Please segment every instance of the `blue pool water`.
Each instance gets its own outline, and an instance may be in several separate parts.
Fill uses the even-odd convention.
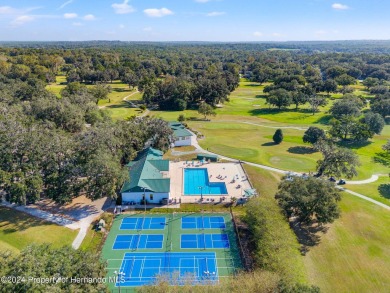
[[[207,169],[203,168],[185,168],[184,171],[184,195],[201,195],[201,191],[200,186],[202,187],[202,194],[207,196],[208,195],[227,195],[227,190],[225,182],[209,182],[209,177]]]

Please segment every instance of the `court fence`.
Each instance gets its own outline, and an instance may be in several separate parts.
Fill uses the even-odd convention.
[[[251,266],[249,261],[244,252],[243,246],[242,243],[238,229],[234,215],[232,209],[232,207],[230,207],[230,212],[233,224],[237,238],[239,246],[239,249],[241,260],[244,265],[244,269],[247,271],[251,270]]]

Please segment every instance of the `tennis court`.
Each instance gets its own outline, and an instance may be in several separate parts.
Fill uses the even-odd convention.
[[[112,280],[108,285],[112,293],[119,293],[119,287],[124,291],[133,292],[137,286],[148,285],[161,280],[175,285],[194,284],[202,284],[206,282],[218,282],[233,275],[242,268],[239,249],[232,220],[229,213],[175,213],[166,214],[140,213],[118,215],[114,220],[102,250],[102,259],[107,262],[107,278],[113,278],[122,272],[121,284]]]
[[[132,250],[143,249],[163,249],[163,243],[164,235],[150,235],[146,234],[142,235],[133,234],[135,235],[129,234],[131,235],[117,235],[112,249],[115,250],[128,249]]]
[[[182,229],[225,229],[226,227],[224,218],[220,216],[202,216],[200,217],[184,217],[183,216],[181,225]]]
[[[127,217],[129,218],[124,218],[120,226],[120,230],[160,230],[165,229],[166,223],[166,218],[164,217]]]
[[[181,234],[181,248],[184,249],[221,249],[230,248],[229,240],[227,234]]]
[[[117,281],[116,286],[127,287],[141,286],[152,283],[160,276],[167,276],[171,280],[176,277],[183,282],[188,282],[192,284],[212,283],[218,281],[218,271],[216,254],[212,252],[202,253],[169,252],[167,253],[126,253],[121,264],[120,270],[123,274],[122,280]]]

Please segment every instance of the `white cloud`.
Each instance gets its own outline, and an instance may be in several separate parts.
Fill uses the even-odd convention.
[[[15,26],[19,26],[24,24],[28,22],[34,21],[36,18],[35,16],[29,15],[23,15],[19,16],[12,21],[11,24]]]
[[[158,8],[152,8],[150,9],[145,9],[144,12],[147,16],[152,17],[161,17],[169,15],[173,15],[174,13],[170,10],[166,8],[156,9]]]
[[[9,16],[13,16],[17,15],[19,16],[26,15],[30,12],[38,9],[42,7],[33,7],[22,9],[18,9],[8,6],[0,6],[0,15]]]
[[[195,2],[202,3],[206,3],[212,1],[210,0],[195,0]]]
[[[258,31],[257,31],[252,34],[256,37],[260,37],[263,36],[263,33]]]
[[[345,10],[349,9],[349,6],[342,4],[338,3],[334,3],[333,5],[332,3],[332,8],[336,10]]]
[[[85,20],[90,21],[97,19],[96,18],[94,15],[90,14],[86,15],[82,18]]]
[[[216,12],[211,12],[206,14],[206,16],[212,17],[219,16],[226,14],[225,12],[220,12],[214,11]]]
[[[80,22],[73,22],[72,25],[75,26],[81,26],[84,25]]]
[[[134,12],[135,10],[132,6],[128,4],[129,0],[124,0],[124,2],[122,3],[115,3],[111,5],[113,9],[114,9],[116,14],[126,14]]]
[[[125,27],[125,25],[121,24],[119,26],[120,29],[124,29]]]
[[[148,32],[152,31],[152,28],[150,27],[146,27],[142,29],[144,30],[142,31]]]
[[[4,15],[5,14],[16,14],[18,11],[15,9],[9,6],[0,6],[0,14]]]
[[[76,18],[79,16],[75,13],[66,13],[63,15],[65,19],[71,19]]]
[[[281,34],[276,32],[272,34],[272,36],[276,37],[280,37],[283,35]]]
[[[62,9],[73,2],[75,0],[71,0],[64,2],[58,9],[58,10]]]

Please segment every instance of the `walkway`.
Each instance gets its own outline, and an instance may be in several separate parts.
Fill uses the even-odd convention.
[[[83,241],[91,224],[108,208],[112,205],[106,204],[107,198],[103,198],[92,202],[93,208],[87,207],[83,210],[83,208],[77,207],[74,212],[71,211],[67,214],[68,218],[58,213],[54,214],[43,210],[36,207],[26,206],[21,206],[3,201],[1,205],[23,212],[46,221],[54,223],[58,225],[63,226],[72,230],[79,230],[78,234],[72,244],[73,249],[78,249]],[[70,218],[74,220],[68,219]]]

